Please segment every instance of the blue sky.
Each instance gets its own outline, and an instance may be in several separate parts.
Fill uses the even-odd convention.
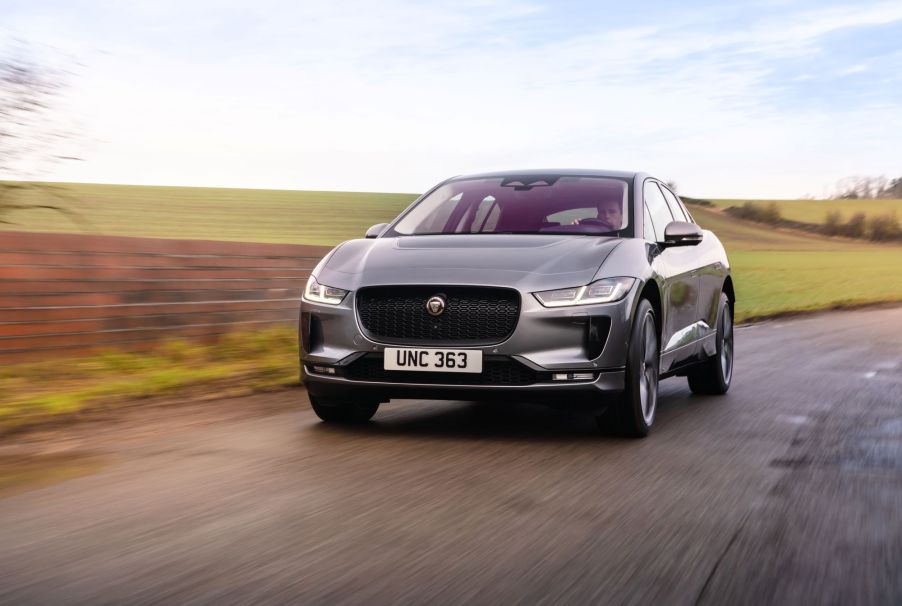
[[[123,2],[91,0],[53,2],[0,0],[0,41],[22,40],[50,62],[78,61],[61,107],[77,126],[80,162],[58,163],[40,176],[52,180],[278,188],[418,191],[451,174],[522,167],[600,167],[644,170],[676,182],[684,194],[714,197],[790,197],[825,194],[838,179],[852,175],[902,175],[902,2],[821,2],[777,0],[728,4],[693,2],[413,2],[389,0],[378,2]]]

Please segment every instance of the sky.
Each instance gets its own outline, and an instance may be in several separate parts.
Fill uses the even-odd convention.
[[[61,161],[43,169],[39,178],[58,181],[330,190],[418,192],[451,175],[507,169],[568,167],[640,170],[676,183],[680,194],[717,198],[785,198],[827,195],[839,179],[853,175],[902,176],[902,3],[898,1],[763,0],[758,2],[612,2],[356,1],[306,2],[294,0],[225,1],[0,0],[0,49],[26,49],[35,60],[70,71],[54,111],[77,136],[67,142],[81,161]]]

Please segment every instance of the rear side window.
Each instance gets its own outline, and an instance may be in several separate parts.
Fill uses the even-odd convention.
[[[688,222],[691,222],[691,219],[685,211],[685,210],[676,197],[668,188],[661,186],[660,188],[667,201],[672,213],[676,220],[680,220]]]
[[[655,232],[659,240],[663,240],[665,228],[674,218],[660,189],[654,181],[646,181],[644,185],[644,193],[645,203],[651,217]]]

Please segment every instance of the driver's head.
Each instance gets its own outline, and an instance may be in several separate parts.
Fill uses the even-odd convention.
[[[598,219],[608,230],[621,230],[623,217],[622,212],[622,204],[621,200],[608,198],[601,200],[598,204]]]

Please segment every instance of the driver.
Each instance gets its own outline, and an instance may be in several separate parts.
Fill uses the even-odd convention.
[[[607,198],[599,201],[597,207],[597,218],[592,217],[575,220],[573,224],[586,225],[599,225],[607,231],[615,231],[621,229],[623,220],[622,207],[622,202],[617,199]]]
[[[617,199],[604,199],[598,203],[598,219],[608,230],[612,231],[621,229],[623,220],[622,209],[622,202]]]

